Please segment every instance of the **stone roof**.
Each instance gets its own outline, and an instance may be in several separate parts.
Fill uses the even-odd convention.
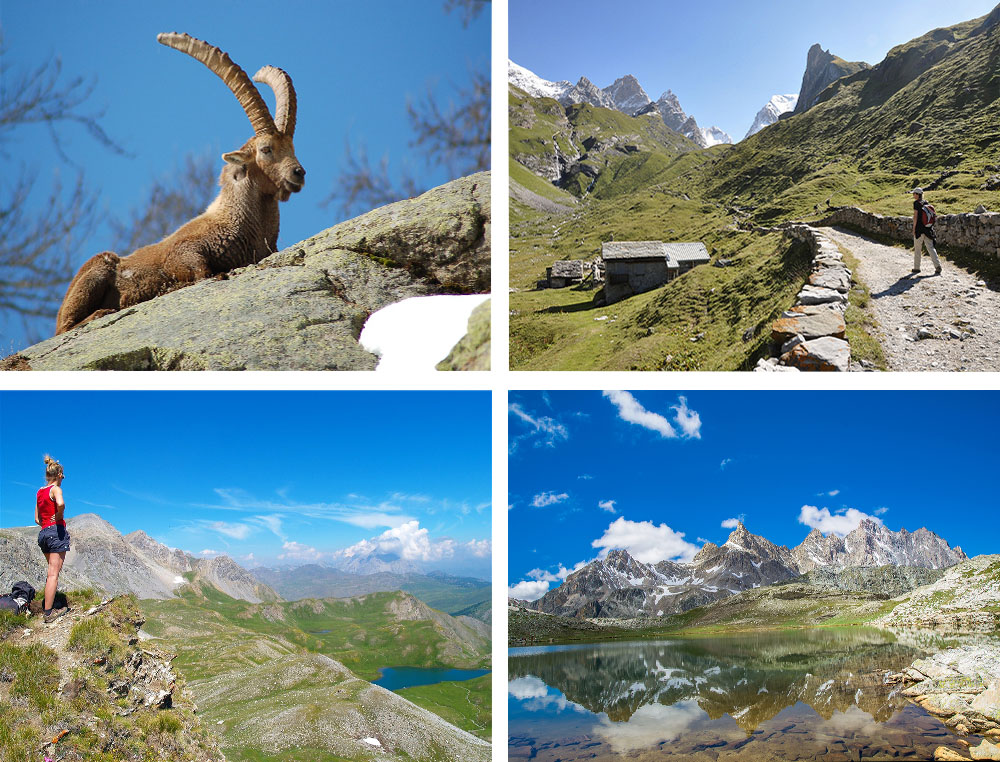
[[[667,243],[659,241],[612,241],[602,244],[602,256],[605,261],[617,261],[666,258],[669,267],[677,267],[679,262],[698,261],[706,262],[710,261],[710,256],[704,244],[700,242],[675,242]]]
[[[664,243],[667,252],[672,259],[679,262],[692,261],[701,261],[706,262],[710,261],[710,256],[704,244],[700,242],[686,242],[682,243]]]
[[[551,277],[568,278],[583,278],[584,272],[584,262],[581,260],[560,260],[553,263],[551,270]]]

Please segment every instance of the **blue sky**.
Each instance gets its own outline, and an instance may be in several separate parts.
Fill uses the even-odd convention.
[[[844,534],[867,514],[894,530],[928,528],[971,556],[1000,550],[984,527],[995,525],[997,497],[989,475],[995,471],[997,430],[1000,425],[1000,392],[613,392],[511,392],[509,399],[509,585],[521,584],[518,597],[537,597],[578,564],[617,547],[687,560],[706,541],[724,543],[734,519],[742,518],[750,531],[789,548],[799,544],[813,527]]]
[[[815,42],[844,59],[878,64],[891,48],[939,27],[948,26],[987,14],[996,6],[994,0],[876,0],[840,0],[836,4],[798,0],[683,2],[679,0],[620,0],[612,4],[602,0],[509,0],[509,57],[547,80],[576,80],[584,75],[602,89],[624,74],[633,74],[654,101],[667,89],[674,90],[687,114],[694,115],[701,127],[719,126],[738,141],[747,133],[758,110],[775,94],[799,93],[808,50]]]
[[[224,552],[245,565],[331,561],[331,552],[366,541],[424,567],[489,577],[491,526],[490,394],[483,392],[0,392],[0,527],[31,525],[36,490],[44,484],[43,454],[49,453],[64,465],[67,516],[96,512],[124,534],[140,528],[164,544],[198,554],[204,551]]]
[[[406,165],[430,187],[450,179],[440,170],[428,171],[419,150],[410,148],[411,133],[406,111],[407,98],[421,99],[430,86],[445,104],[458,87],[467,86],[469,66],[488,70],[490,55],[490,9],[463,29],[461,12],[445,13],[443,0],[414,3],[407,0],[379,0],[367,3],[245,0],[239,4],[214,0],[175,0],[169,3],[139,3],[122,0],[82,3],[61,0],[51,3],[3,3],[2,18],[5,65],[12,71],[33,70],[55,53],[62,58],[66,81],[74,75],[97,79],[89,110],[107,109],[101,124],[133,157],[117,156],[101,146],[81,129],[60,127],[69,154],[86,172],[89,182],[101,189],[100,208],[122,217],[145,196],[153,179],[183,165],[186,155],[210,155],[222,169],[221,153],[237,149],[254,134],[240,105],[219,79],[195,60],[156,42],[158,32],[183,31],[222,48],[251,76],[264,64],[276,65],[291,74],[298,96],[298,121],[295,137],[296,154],[307,171],[307,186],[281,207],[280,247],[295,243],[341,220],[337,204],[319,208],[341,170],[345,138],[366,143],[373,162],[387,154],[394,169]],[[69,181],[77,172],[57,159],[45,127],[27,126],[13,134],[2,174],[14,173],[22,161],[39,176],[31,203],[42,203],[56,171]],[[80,251],[78,265],[109,246],[110,229],[103,224]],[[16,344],[23,333],[0,315],[0,335]],[[266,86],[259,87],[271,107],[274,98]]]

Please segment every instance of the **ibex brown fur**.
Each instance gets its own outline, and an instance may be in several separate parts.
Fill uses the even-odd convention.
[[[258,262],[276,249],[279,229],[279,203],[304,187],[305,171],[295,156],[293,142],[297,102],[291,79],[285,72],[269,65],[259,70],[253,80],[269,85],[275,92],[276,103],[274,119],[248,75],[221,50],[185,34],[158,34],[157,41],[192,56],[221,77],[242,105],[256,133],[239,150],[222,155],[226,164],[219,178],[220,193],[204,212],[159,242],[142,248],[123,258],[107,251],[88,259],[71,282],[57,316],[56,335],[91,320],[150,299],[177,288],[226,271]]]

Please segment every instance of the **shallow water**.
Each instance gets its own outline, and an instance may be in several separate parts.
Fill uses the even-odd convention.
[[[880,631],[854,628],[742,634],[725,637],[509,649],[509,758],[532,758],[547,762],[628,757],[633,759],[738,760],[761,762],[780,760],[932,759],[936,746],[962,749],[954,735],[937,719],[898,695],[898,686],[884,685],[883,674],[907,666],[923,652]]]
[[[446,681],[463,681],[489,674],[489,670],[472,670],[433,668],[388,667],[379,669],[380,676],[373,683],[389,690],[394,691],[409,687],[434,684]]]

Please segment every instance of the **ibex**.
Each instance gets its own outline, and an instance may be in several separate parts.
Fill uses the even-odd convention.
[[[238,267],[256,263],[276,249],[279,229],[279,203],[304,187],[305,171],[294,154],[293,138],[296,116],[296,95],[289,75],[274,66],[265,66],[256,73],[253,80],[270,85],[276,96],[275,118],[247,74],[221,50],[186,34],[164,33],[157,36],[159,42],[200,60],[226,83],[246,113],[256,134],[238,150],[222,155],[226,164],[219,178],[220,192],[205,212],[159,242],[139,249],[123,258],[108,250],[88,259],[71,282],[57,316],[56,334],[186,285]]]

